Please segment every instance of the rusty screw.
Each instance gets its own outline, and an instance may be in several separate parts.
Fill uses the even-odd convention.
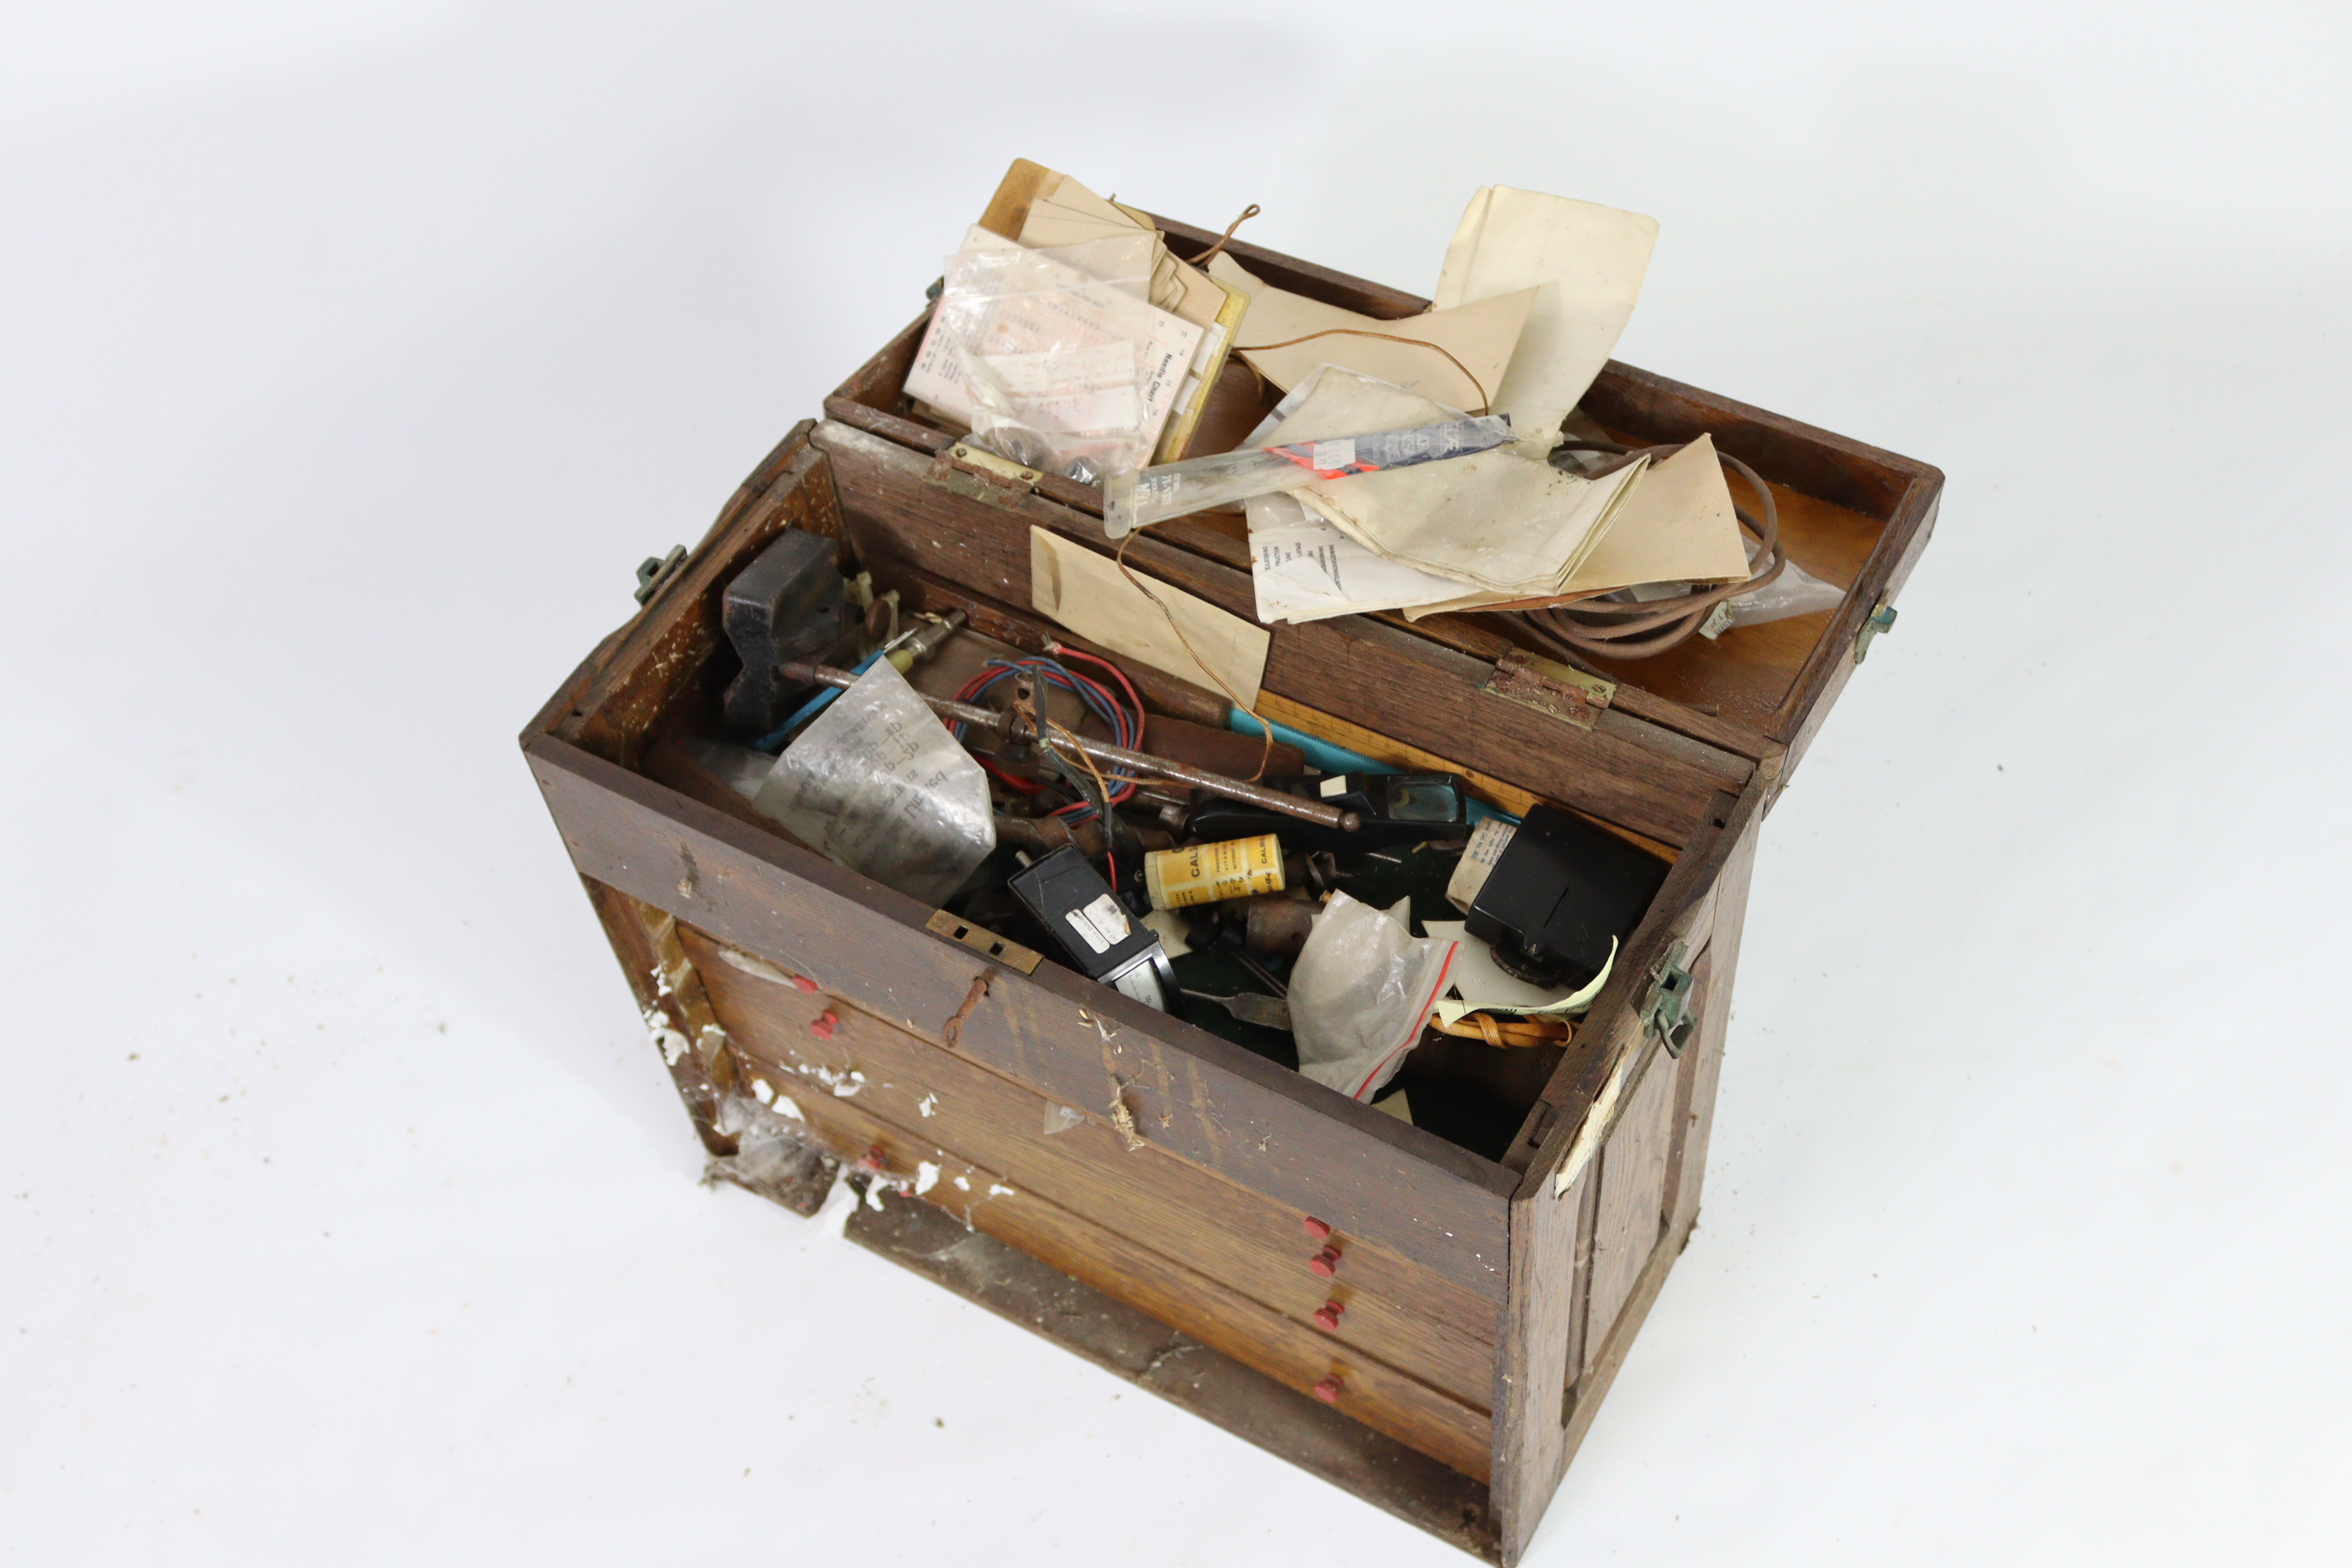
[[[874,1173],[881,1173],[885,1168],[887,1155],[883,1148],[878,1144],[871,1146],[857,1163],[860,1168]]]

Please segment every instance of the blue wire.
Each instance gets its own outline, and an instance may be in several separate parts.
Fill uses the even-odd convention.
[[[778,752],[793,731],[812,719],[842,693],[843,688],[826,687],[786,720],[778,729],[750,742],[751,749],[761,752]],[[852,674],[863,674],[884,655],[879,651],[868,656],[854,667]]]

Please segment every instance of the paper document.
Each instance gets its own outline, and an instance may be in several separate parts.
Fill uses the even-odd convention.
[[[1747,546],[1711,437],[1704,435],[1663,462],[1650,466],[1622,503],[1604,533],[1562,590],[1562,595],[1590,595],[1649,584],[1722,583],[1746,579],[1750,571]],[[1515,604],[1529,607],[1501,594],[1484,594],[1422,603],[1406,610],[1409,617]]]
[[[1484,590],[1524,596],[1558,593],[1606,529],[1614,507],[1641,471],[1641,462],[1599,480],[1584,480],[1502,449],[1444,464],[1314,483],[1294,493],[1375,553]],[[1326,369],[1310,395],[1274,432],[1274,441],[1286,443],[1428,421],[1444,414],[1444,406],[1344,371]]]
[[[1248,707],[1256,702],[1271,640],[1267,631],[1164,582],[1150,581],[1150,596],[1129,581],[1115,561],[1075,542],[1032,526],[1032,606],[1074,634]]]
[[[1657,233],[1655,219],[1604,206],[1502,186],[1490,186],[1474,195],[1448,249],[1433,305],[1440,311],[1534,287],[1538,289],[1493,409],[1511,415],[1529,457],[1549,451],[1564,416],[1572,410],[1609,359],[1638,298]]]
[[[1258,619],[1267,623],[1304,623],[1344,615],[1407,607],[1457,595],[1465,584],[1388,559],[1373,552],[1287,494],[1251,499],[1246,504]]]
[[[1287,392],[1322,363],[1335,364],[1465,409],[1481,409],[1498,393],[1538,290],[1531,288],[1451,310],[1391,320],[1370,317],[1270,287],[1220,253],[1210,264],[1210,276],[1249,293],[1249,310],[1236,352],[1268,380]],[[1289,342],[1297,338],[1310,339],[1288,347],[1251,351],[1251,346]],[[1414,346],[1416,342],[1438,345],[1447,352]]]

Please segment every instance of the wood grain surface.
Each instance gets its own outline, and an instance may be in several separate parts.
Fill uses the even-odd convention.
[[[1131,1151],[1098,1108],[1065,1131],[1045,1132],[1045,1115],[1057,1102],[822,992],[803,994],[765,964],[690,928],[680,928],[685,952],[738,1057],[738,1070],[765,1077],[803,1104],[853,1070],[864,1072],[857,1104],[898,1126],[919,1129],[939,1144],[1110,1232],[1144,1245],[1317,1332],[1312,1315],[1329,1299],[1343,1304],[1335,1340],[1421,1377],[1483,1412],[1491,1391],[1496,1305],[1383,1248],[1339,1231],[1328,1243],[1310,1238],[1298,1213],[1150,1144]],[[1318,1279],[1307,1265],[1328,1244],[1342,1254],[1336,1276]],[[810,1025],[827,1011],[838,1020],[821,1039]]]
[[[960,1019],[955,1049],[1063,1103],[1102,1111],[1122,1103],[1146,1141],[1404,1257],[1494,1301],[1504,1296],[1506,1201],[1517,1181],[1512,1172],[1051,963],[1024,977],[924,929],[930,909],[551,736],[526,749],[550,807],[582,872],[626,891],[925,1038],[942,1043],[949,1019]]]

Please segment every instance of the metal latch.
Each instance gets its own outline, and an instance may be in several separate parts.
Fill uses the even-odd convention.
[[[929,931],[960,942],[1024,974],[1033,974],[1042,962],[1041,953],[966,921],[944,910],[935,912],[926,924]]]
[[[1008,510],[1016,507],[1033,491],[1044,474],[966,443],[958,443],[939,453],[927,475],[931,483],[969,499]]]
[[[1481,688],[1487,692],[1545,713],[1582,730],[1592,730],[1600,713],[1609,709],[1617,686],[1609,680],[1515,648],[1499,660]]]
[[[686,546],[676,545],[665,557],[646,557],[636,569],[635,601],[641,605],[649,602],[667,582],[681,569],[687,557]]]
[[[1863,625],[1856,635],[1853,650],[1853,662],[1858,666],[1865,658],[1869,646],[1877,636],[1891,631],[1896,620],[1897,611],[1892,605],[1882,602]]]
[[[1640,1002],[1639,1013],[1645,1032],[1659,1037],[1670,1057],[1678,1058],[1696,1028],[1697,1017],[1693,1010],[1694,979],[1684,963],[1687,945],[1679,940],[1674,942],[1653,972],[1652,984]]]

